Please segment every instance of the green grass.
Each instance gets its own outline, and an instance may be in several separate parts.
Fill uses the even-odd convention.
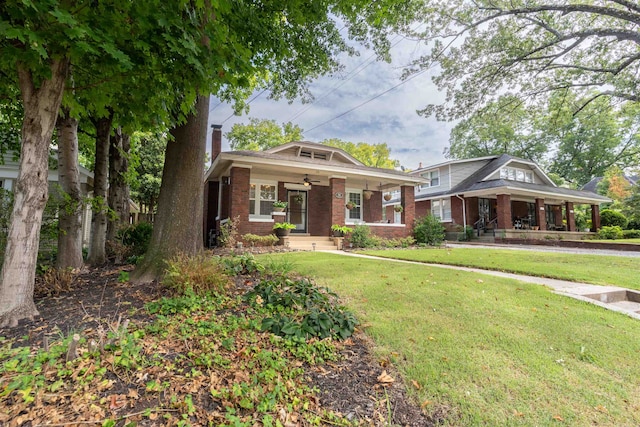
[[[285,254],[286,259],[295,261],[298,272],[315,276],[319,284],[328,286],[343,297],[345,303],[357,313],[368,334],[376,341],[378,357],[391,359],[400,370],[418,402],[424,403],[427,411],[445,413],[445,425],[532,425],[536,426],[577,425],[631,426],[640,424],[640,388],[636,385],[640,374],[640,323],[625,316],[579,301],[553,294],[549,289],[512,280],[431,267],[316,253]],[[523,259],[530,255],[518,252]],[[415,380],[420,389],[412,385]]]
[[[578,255],[565,253],[476,248],[454,248],[444,249],[393,250],[371,251],[363,251],[362,253],[376,256],[429,263],[464,266],[561,279],[572,281],[604,285],[612,285],[635,289],[640,289],[640,258],[592,255]]]

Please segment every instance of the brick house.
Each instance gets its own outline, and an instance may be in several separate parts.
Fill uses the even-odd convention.
[[[574,206],[578,204],[588,204],[591,208],[592,232],[600,228],[599,204],[611,201],[603,196],[589,192],[558,187],[535,162],[510,156],[504,155],[451,161],[420,168],[411,174],[424,178],[426,182],[415,187],[415,216],[420,217],[430,213],[441,219],[448,231],[458,231],[465,226],[472,226],[476,231],[501,230],[532,231],[532,238],[544,231],[546,236],[551,232],[577,232],[575,223]],[[388,215],[392,213],[392,206],[399,202],[396,196],[384,205]]]
[[[221,152],[221,127],[214,124],[212,138],[212,164],[205,175],[204,198],[204,231],[209,245],[223,223],[232,218],[239,217],[238,231],[240,235],[250,233],[261,235],[271,234],[274,223],[287,221],[296,225],[295,234],[315,236],[329,236],[332,224],[349,225],[364,223],[370,225],[373,233],[383,237],[403,237],[411,235],[415,209],[414,204],[415,186],[426,182],[422,177],[394,170],[367,167],[344,151],[340,149],[312,142],[292,142],[262,152],[246,151]],[[399,204],[403,204],[404,209],[398,221],[391,223],[385,217],[383,209],[383,192],[397,190]],[[274,212],[273,202],[278,200],[289,202],[285,212]],[[347,202],[352,202],[354,206],[347,210]]]

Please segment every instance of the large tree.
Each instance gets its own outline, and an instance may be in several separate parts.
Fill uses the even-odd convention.
[[[248,124],[234,124],[229,132],[224,135],[228,138],[232,150],[246,150],[257,151],[269,149],[289,142],[302,140],[303,136],[303,131],[300,127],[289,122],[278,125],[275,120],[250,118]]]
[[[400,166],[399,161],[390,158],[391,151],[386,143],[370,144],[363,142],[359,142],[355,143],[334,138],[324,140],[320,143],[342,149],[367,166],[380,168],[393,169]]]
[[[434,113],[441,119],[460,118],[480,108],[506,91],[510,91],[522,98],[533,98],[570,87],[591,94],[584,102],[604,96],[624,101],[639,101],[638,74],[640,63],[640,7],[637,2],[626,0],[580,0],[576,1],[524,0],[480,0],[471,2],[464,0],[430,0],[422,10],[423,31],[419,34],[431,47],[430,53],[414,63],[413,73],[438,64],[441,70],[433,81],[447,93],[447,104],[431,105],[421,112],[428,114]]]
[[[453,129],[450,136],[450,146],[444,150],[446,157],[454,159],[463,159],[504,154],[508,154],[518,157],[534,160],[538,160],[546,154],[548,149],[535,134],[533,109],[525,106],[521,100],[513,96],[504,96],[489,104],[484,108],[474,113],[469,117],[459,122]]]
[[[194,10],[183,18],[191,21],[193,28],[203,30],[191,45],[193,57],[172,77],[179,82],[185,79],[192,85],[186,95],[206,95],[210,93],[230,97],[247,96],[254,88],[270,88],[272,97],[292,98],[305,93],[307,83],[312,79],[339,67],[339,54],[355,52],[343,39],[343,33],[362,42],[371,37],[374,46],[383,56],[389,47],[384,31],[394,18],[396,24],[402,24],[396,14],[407,12],[394,0],[377,2],[373,8],[370,2],[363,0],[331,0],[311,5],[301,0],[281,0],[267,7],[261,4],[246,3],[234,4],[234,8],[219,7],[215,10]],[[202,210],[193,210],[193,198],[200,198],[202,194],[202,181],[187,173],[183,163],[177,159],[194,159],[194,153],[204,153],[205,139],[199,129],[202,112],[198,107],[184,126],[177,120],[178,127],[172,133],[176,139],[169,143],[163,174],[163,181],[151,245],[141,264],[132,275],[132,279],[140,281],[158,277],[166,259],[179,253],[192,254],[202,249]],[[165,241],[164,236],[170,229],[172,236],[184,236],[170,241]],[[175,181],[180,184],[165,185],[165,180]],[[198,141],[188,140],[195,135],[201,135]],[[179,234],[171,228],[180,225]],[[170,203],[172,208],[165,208],[162,203]],[[199,235],[196,244],[190,240]],[[191,164],[191,169],[198,169],[197,164]],[[202,106],[202,99],[196,105]]]

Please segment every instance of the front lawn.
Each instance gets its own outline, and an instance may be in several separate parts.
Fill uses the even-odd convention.
[[[554,294],[545,287],[496,277],[419,265],[405,264],[319,253],[295,253],[282,256],[295,263],[298,272],[315,276],[319,285],[326,285],[342,296],[345,303],[355,311],[367,333],[376,341],[379,360],[393,362],[404,375],[404,381],[425,410],[442,415],[448,425],[533,425],[537,426],[578,425],[601,425],[615,426],[640,424],[640,389],[637,384],[640,373],[640,325],[638,321],[593,305]],[[578,276],[591,257],[573,256],[566,260],[565,275]],[[479,262],[497,267],[495,257],[476,253]],[[531,253],[516,252],[523,264],[531,263]],[[623,267],[615,266],[611,268],[618,275]],[[453,256],[442,250],[442,256]],[[430,251],[409,251],[417,254]]]
[[[544,277],[554,278],[572,281],[604,285],[612,285],[635,289],[640,289],[640,283],[637,279],[640,275],[640,259],[628,257],[589,255],[579,255],[555,252],[544,252],[498,249],[476,248],[455,248],[437,249],[363,251],[364,254],[420,262],[464,266]]]

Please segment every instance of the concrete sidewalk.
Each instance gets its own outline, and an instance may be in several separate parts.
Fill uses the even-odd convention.
[[[404,263],[446,269],[471,272],[493,276],[513,279],[528,283],[543,285],[552,289],[557,294],[587,302],[614,311],[619,312],[640,320],[640,292],[616,286],[605,286],[532,276],[476,268],[437,264],[424,263],[413,261],[399,260],[372,256],[341,251],[332,251],[332,253],[381,261]],[[620,295],[638,295],[638,302],[625,299],[620,300]]]

